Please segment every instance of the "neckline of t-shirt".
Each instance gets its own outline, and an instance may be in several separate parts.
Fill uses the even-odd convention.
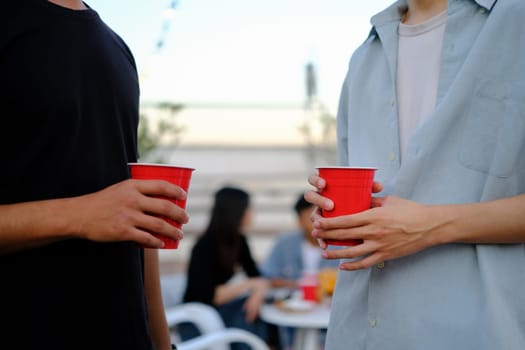
[[[37,0],[36,3],[57,14],[67,16],[73,16],[78,18],[82,18],[89,19],[98,17],[97,12],[87,5],[89,4],[83,3],[88,8],[79,10],[72,9],[50,2],[46,0]]]
[[[401,22],[398,27],[398,34],[401,36],[415,36],[420,35],[433,30],[445,24],[448,14],[446,10],[421,23],[410,25],[405,24]]]

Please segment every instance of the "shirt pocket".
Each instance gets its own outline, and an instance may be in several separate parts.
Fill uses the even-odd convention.
[[[507,82],[484,80],[478,80],[476,84],[463,128],[459,151],[459,162],[467,168],[494,176],[505,178],[512,176],[524,152],[525,126],[525,83]]]

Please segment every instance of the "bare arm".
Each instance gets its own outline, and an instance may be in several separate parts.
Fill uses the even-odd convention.
[[[438,233],[434,233],[433,239],[440,243],[462,242],[467,243],[525,243],[525,194],[516,196],[492,201],[471,204],[428,207],[427,210],[434,211],[434,216],[441,219],[444,224],[442,230]]]
[[[156,349],[160,350],[171,349],[171,344],[169,330],[166,319],[163,305],[160,281],[160,277],[158,255],[158,251],[155,249],[144,249],[145,291],[147,300],[150,332]]]
[[[55,200],[32,202],[10,205],[0,205],[0,255],[20,250],[33,248],[60,240],[74,237],[70,222],[67,218],[67,212],[70,207],[71,199],[65,199],[61,200]]]
[[[102,242],[119,241],[134,241],[149,247],[160,247],[162,242],[146,231],[154,232],[178,239],[182,238],[182,232],[151,213],[168,217],[183,224],[189,220],[185,211],[169,201],[154,198],[150,196],[163,196],[171,198],[182,198],[186,195],[182,189],[166,182],[153,180],[146,181],[126,180],[98,192],[78,197],[21,203],[8,205],[0,205],[0,255],[36,247],[69,238],[79,238]]]
[[[296,280],[292,280],[283,278],[273,278],[271,279],[270,280],[270,286],[273,288],[297,288],[298,284]]]
[[[258,315],[260,307],[264,301],[265,294],[270,284],[268,280],[258,277],[260,278],[253,278],[237,283],[220,285],[215,289],[214,304],[216,305],[220,305],[247,294],[248,296],[243,308],[246,312],[247,321],[252,322]]]
[[[251,291],[253,284],[252,278],[235,283],[229,283],[220,285],[215,288],[215,292],[213,300],[214,305],[222,305],[244,295],[247,295]]]
[[[351,262],[345,263],[340,267],[351,270],[365,268],[384,261],[411,254],[435,245],[453,243],[498,244],[521,243],[525,242],[525,194],[493,201],[456,205],[424,205],[396,197],[379,198],[374,200],[378,206],[362,213],[329,219],[316,217],[314,236],[322,239],[337,237],[345,239],[363,239],[365,243],[347,249],[323,251],[324,258],[364,258]]]
[[[366,268],[387,260],[411,254],[435,245],[450,243],[503,244],[525,242],[525,194],[493,201],[456,205],[425,205],[396,197],[373,198],[373,208],[361,213],[333,218],[322,218],[316,213],[313,217],[315,227],[312,234],[319,239],[363,239],[363,244],[339,250],[323,250],[323,257],[331,259],[356,258],[360,259],[342,264],[341,268],[351,270]],[[309,191],[304,195],[307,200],[326,209],[330,209],[331,202],[314,191]],[[312,175],[309,180],[312,185],[320,189],[325,184],[318,176]]]

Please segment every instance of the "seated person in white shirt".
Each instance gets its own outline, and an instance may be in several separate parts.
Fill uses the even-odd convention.
[[[313,206],[305,200],[302,193],[294,204],[294,209],[297,215],[298,228],[291,232],[284,233],[279,236],[269,254],[260,267],[262,275],[271,280],[271,286],[275,288],[297,288],[300,278],[306,273],[315,273],[325,268],[337,268],[340,263],[336,260],[321,259],[321,249],[317,241],[311,234],[313,228],[311,218]],[[291,348],[294,331],[293,328],[279,327],[279,336],[282,348],[286,350]]]
[[[312,204],[305,201],[301,193],[294,206],[294,209],[297,215],[298,228],[291,232],[287,232],[280,235],[269,254],[260,267],[262,274],[271,280],[272,287],[283,287],[294,288],[298,287],[298,282],[304,272],[315,272],[325,268],[337,268],[339,263],[337,260],[327,260],[321,258],[321,250],[317,241],[311,234],[313,226],[312,227],[311,215],[313,208]]]

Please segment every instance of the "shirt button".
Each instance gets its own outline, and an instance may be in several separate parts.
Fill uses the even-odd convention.
[[[376,266],[378,269],[383,269],[385,267],[385,263],[383,262],[378,263]]]
[[[391,98],[390,101],[391,106],[394,106],[395,104],[395,99],[393,98]]]
[[[392,152],[389,154],[389,159],[390,161],[394,161],[398,158],[397,157],[396,153]]]
[[[484,8],[482,8],[478,11],[482,14],[485,14],[486,13],[486,9]]]
[[[376,319],[371,319],[369,322],[371,327],[376,327],[377,322]]]

